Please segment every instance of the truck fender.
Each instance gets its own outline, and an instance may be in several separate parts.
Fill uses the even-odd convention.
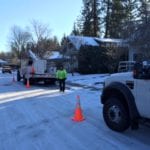
[[[135,100],[133,95],[128,87],[122,83],[118,82],[112,82],[112,83],[105,87],[102,93],[101,98],[101,103],[104,104],[106,100],[110,97],[110,94],[116,94],[117,92],[123,96],[126,103],[128,107],[130,117],[131,121],[139,118],[140,116],[136,106]]]

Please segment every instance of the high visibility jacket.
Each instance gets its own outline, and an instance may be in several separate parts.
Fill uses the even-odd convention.
[[[65,69],[61,70],[58,70],[56,73],[57,80],[58,79],[66,79],[67,77],[67,73]]]

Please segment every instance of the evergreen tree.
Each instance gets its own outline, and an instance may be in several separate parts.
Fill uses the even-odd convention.
[[[150,20],[150,1],[146,0],[139,0],[140,2],[140,10],[139,8],[140,13],[140,17],[142,21],[142,23],[146,23],[147,24]]]
[[[92,3],[92,16],[91,20],[92,28],[93,34],[92,32],[93,36],[92,34],[93,37],[98,37],[100,32],[100,15],[99,17],[100,13],[100,7],[99,9],[100,4],[99,0],[94,0],[90,3]]]
[[[108,62],[107,52],[105,48],[102,48],[95,46],[96,47],[92,46],[81,46],[78,56],[78,61],[79,65],[78,63],[79,72],[83,74],[100,73],[104,73],[108,72],[108,66],[109,66],[107,62]]]
[[[71,35],[76,35],[74,36],[79,35],[80,35],[80,31],[79,30],[76,26],[76,23],[74,23],[73,29],[71,33]]]
[[[65,34],[64,34],[61,40],[61,52],[63,56],[65,55],[67,48],[67,38]]]
[[[78,19],[78,23],[77,26],[78,26],[80,30],[79,30],[82,35],[85,36],[89,36],[98,37],[100,33],[100,7],[99,9],[100,5],[99,0],[83,0],[83,7],[80,19]]]
[[[150,19],[149,21],[150,17],[149,19],[150,16],[146,14],[148,13],[146,11],[145,16],[143,12],[143,16],[141,13],[141,19],[140,23],[137,27],[135,32],[133,32],[132,36],[130,36],[129,44],[136,49],[139,50],[139,54],[140,52],[143,56],[142,55],[143,59],[149,59],[150,57],[149,46],[150,48]]]
[[[83,21],[82,21],[83,20],[82,17],[80,16],[77,17],[76,22],[73,24],[76,25],[73,27],[73,30],[74,30],[74,27],[75,27],[75,30],[77,31],[78,35],[82,35],[82,30],[83,30]],[[73,31],[72,32],[73,32]]]
[[[135,21],[136,23],[136,28],[130,33],[132,33],[130,37],[131,43],[132,45],[137,46],[138,46],[138,48],[146,49],[149,47],[147,46],[143,46],[145,45],[149,45],[149,36],[150,28],[149,30],[150,18],[150,1],[146,0],[138,0],[137,9],[137,14],[136,12],[138,20],[139,21]]]
[[[124,20],[123,28],[122,32],[123,30],[123,37],[126,38],[130,37],[135,30],[136,30],[139,23],[138,19],[136,19],[140,17],[138,17],[139,15],[139,0],[128,0],[124,2],[123,3],[125,7],[126,17]]]
[[[105,29],[105,36],[106,38],[110,37],[110,29],[111,31],[110,25],[110,21],[111,9],[112,5],[111,0],[104,0],[103,3],[103,5],[101,7],[104,13],[106,13],[106,17],[104,17]]]
[[[110,34],[109,36],[113,38],[122,38],[122,34],[121,33],[124,21],[124,20],[127,16],[126,15],[125,9],[122,2],[120,1],[122,0],[113,0],[112,4],[112,8],[110,16],[110,24],[109,29],[110,27],[109,31],[110,29]]]
[[[90,36],[91,34],[92,27],[91,26],[91,12],[90,7],[91,9],[90,4],[90,0],[83,0],[83,3],[84,7],[82,11],[82,15],[81,19],[82,23],[82,35],[86,36]]]
[[[138,10],[139,8],[139,0],[127,0],[124,2],[123,3],[125,6],[127,16],[127,20],[132,22],[133,21],[137,20],[137,18],[139,14]]]
[[[131,35],[129,41],[130,46],[134,47],[134,49],[138,50],[141,55],[143,59],[149,59],[150,57],[149,46],[150,48],[150,27],[149,29],[150,23],[150,1],[148,0],[138,0],[138,23],[136,23],[136,28],[133,30]]]
[[[119,0],[102,0],[103,4],[102,2],[101,8],[103,13],[101,14],[105,14],[104,20],[105,36],[105,37],[120,38],[125,38],[132,34],[130,32],[134,30],[137,23],[137,20],[136,22],[139,13],[138,10],[139,4],[139,0],[125,0],[127,1]]]

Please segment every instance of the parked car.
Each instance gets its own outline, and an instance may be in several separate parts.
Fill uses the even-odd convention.
[[[7,65],[4,65],[2,68],[2,73],[12,73],[12,69],[11,66]]]

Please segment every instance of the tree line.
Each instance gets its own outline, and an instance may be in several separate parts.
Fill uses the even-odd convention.
[[[74,27],[72,33],[74,35],[92,36],[95,37],[116,38],[127,38],[131,36],[133,32],[135,32],[139,25],[141,24],[145,24],[149,22],[150,5],[150,1],[148,0],[83,0],[83,6],[80,14],[74,24]]]
[[[136,46],[140,49],[144,50],[148,53],[149,48],[150,44],[150,30],[149,26],[150,22],[150,0],[83,0],[83,4],[80,15],[78,16],[73,25],[73,28],[70,34],[75,35],[98,37],[113,38],[117,38],[126,39],[130,45]],[[8,57],[12,56],[14,58],[20,58],[21,55],[25,56],[27,49],[32,49],[38,56],[42,57],[45,52],[49,52],[52,50],[61,49],[64,51],[61,47],[65,42],[66,36],[63,37],[60,44],[56,36],[51,37],[51,31],[48,25],[36,20],[33,20],[30,25],[26,28],[22,28],[15,25],[11,28],[9,38],[9,44],[11,49],[11,53],[8,53]],[[105,51],[108,57],[107,60],[115,62],[114,66],[116,66],[117,62],[124,57],[125,53],[123,55],[118,49],[117,53],[121,53],[114,56],[110,55],[110,53],[114,53],[115,49],[106,49]],[[83,58],[89,57],[89,52],[84,54],[84,55],[80,53],[79,58],[81,63]],[[5,53],[1,53],[0,58],[4,57]],[[106,56],[102,54],[100,57],[102,56]],[[106,70],[106,68],[103,69]]]
[[[149,50],[150,46],[150,1],[146,0],[83,0],[83,6],[80,14],[74,24],[73,32],[70,34],[74,35],[87,36],[97,37],[112,38],[116,38],[125,39],[129,47],[133,47],[144,53],[143,59],[150,58],[150,54]],[[127,53],[129,49],[125,48],[102,48],[99,51],[98,48],[85,47],[85,48],[82,47],[79,54],[79,71],[82,73],[86,73],[109,72],[116,72],[118,63],[123,60],[128,60],[128,55]],[[95,51],[97,53],[94,55]]]
[[[45,24],[37,20],[32,20],[29,26],[23,28],[19,26],[15,25],[11,27],[10,32],[8,36],[8,44],[10,48],[10,52],[6,53],[2,52],[0,54],[0,58],[4,58],[6,59],[10,58],[15,63],[17,63],[18,59],[27,57],[27,51],[30,49],[34,52],[40,57],[42,58],[46,52],[48,52],[54,50],[60,49],[60,45],[57,37],[55,36],[51,36],[51,30],[48,24]]]

